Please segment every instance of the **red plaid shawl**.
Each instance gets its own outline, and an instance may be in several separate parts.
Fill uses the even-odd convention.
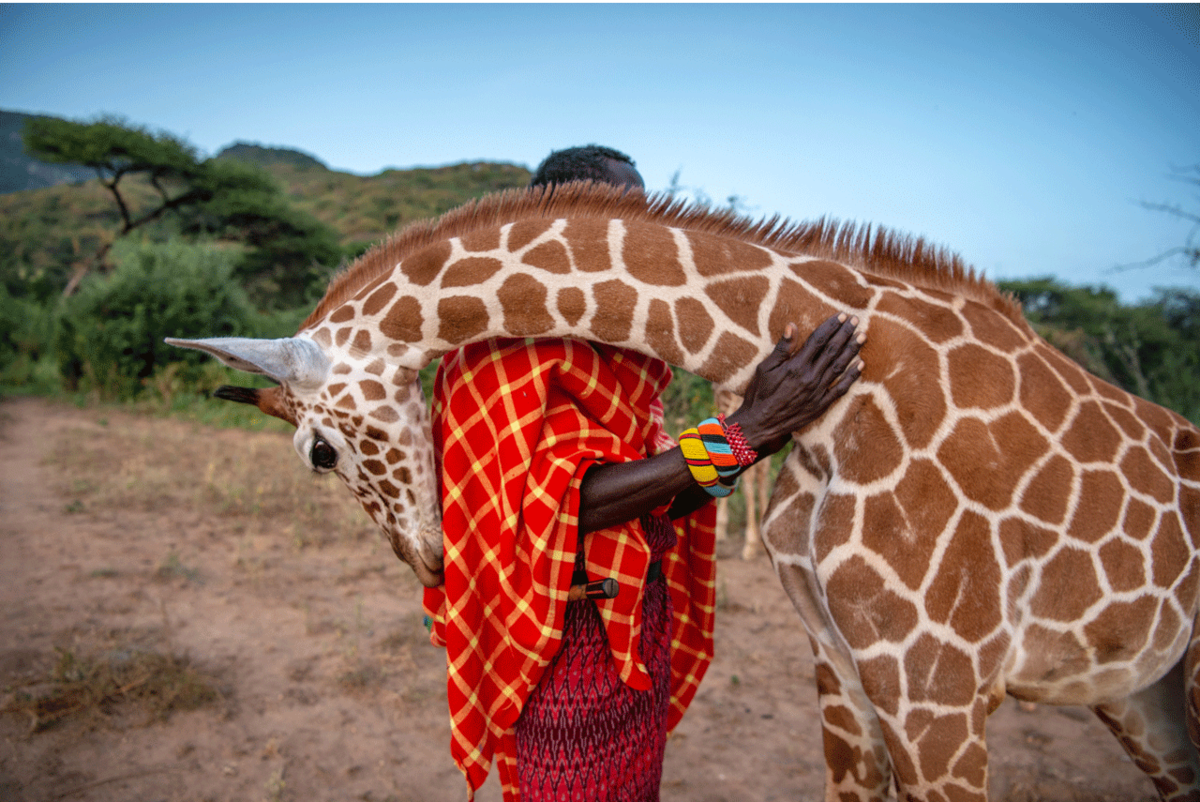
[[[432,641],[448,650],[448,696],[452,727],[452,755],[467,777],[471,797],[485,779],[495,754],[506,800],[517,800],[513,727],[528,696],[559,646],[578,540],[579,485],[587,468],[596,463],[635,460],[673,446],[663,430],[659,395],[672,376],[663,362],[628,350],[570,340],[499,340],[473,344],[446,356],[438,375],[434,406],[434,438],[441,461],[446,584],[425,594],[425,610],[433,619]],[[662,561],[675,609],[672,649],[672,693],[669,728],[676,726],[711,662],[715,594],[714,505],[675,524],[681,543]],[[586,535],[587,567],[592,578],[615,577],[623,589],[614,600],[598,602],[621,679],[636,690],[650,687],[638,650],[644,578],[650,561],[642,526],[635,522]]]

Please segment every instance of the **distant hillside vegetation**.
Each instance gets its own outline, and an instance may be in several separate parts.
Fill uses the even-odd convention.
[[[301,168],[311,168],[328,169],[326,165],[318,159],[302,151],[284,148],[263,146],[256,143],[248,143],[238,141],[216,153],[216,158],[232,158],[252,163],[267,168],[283,165]]]
[[[75,183],[95,178],[95,172],[89,168],[79,165],[48,164],[29,157],[24,152],[22,138],[25,120],[37,116],[17,112],[0,110],[0,194],[49,187],[65,183]]]
[[[299,208],[337,229],[344,245],[373,243],[408,223],[437,216],[477,197],[506,189],[526,187],[531,177],[530,171],[518,165],[504,163],[474,162],[440,167],[385,171],[375,176],[360,176],[334,171],[321,171],[281,164],[267,168]]]
[[[437,216],[472,199],[496,191],[527,186],[532,173],[516,164],[478,162],[405,170],[387,170],[375,176],[361,176],[329,170],[319,159],[296,150],[239,142],[222,150],[217,157],[238,159],[259,165],[278,182],[292,203],[333,228],[347,254],[354,255],[408,223]],[[20,159],[22,174],[48,176],[39,183],[0,193],[0,282],[15,293],[46,297],[62,290],[73,263],[94,253],[101,242],[121,227],[116,205],[90,169],[46,165],[22,155],[20,135],[26,115],[7,112],[3,155]],[[143,178],[132,177],[125,182],[134,209],[153,203],[155,191]],[[160,240],[172,233],[173,221],[168,217],[148,227],[140,237]],[[67,185],[83,181],[82,187]]]

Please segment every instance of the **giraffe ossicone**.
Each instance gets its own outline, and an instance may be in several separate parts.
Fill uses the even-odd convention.
[[[497,337],[573,337],[637,349],[739,392],[790,321],[805,332],[838,310],[857,315],[868,335],[863,376],[824,416],[795,437],[762,524],[762,537],[785,590],[805,623],[814,652],[827,766],[826,799],[885,800],[894,781],[903,800],[987,799],[986,719],[1006,694],[1038,703],[1089,705],[1109,727],[1165,800],[1200,799],[1200,759],[1189,731],[1200,734],[1200,634],[1195,627],[1200,589],[1200,428],[1090,375],[1035,334],[1013,299],[924,242],[852,226],[749,221],[606,187],[570,186],[494,195],[392,236],[339,275],[294,338],[273,343],[186,341],[234,366],[272,376],[280,385],[264,390],[225,388],[221,397],[250,403],[297,426],[296,451],[314,471],[336,471],[426,585],[440,579],[441,537],[429,422],[416,371],[466,343]]]

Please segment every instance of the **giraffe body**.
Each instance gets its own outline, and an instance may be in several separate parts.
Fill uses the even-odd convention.
[[[339,278],[287,348],[307,355],[301,360],[252,356],[230,341],[178,341],[282,381],[280,388],[239,396],[297,425],[296,450],[316,470],[336,469],[424,582],[437,583],[441,558],[436,479],[416,370],[467,342],[499,336],[575,337],[638,349],[740,392],[789,321],[806,331],[837,310],[856,314],[868,336],[863,377],[816,423],[797,435],[764,518],[762,536],[778,574],[809,632],[815,655],[827,762],[826,799],[885,800],[894,779],[903,800],[985,800],[987,784],[986,718],[1007,693],[1034,702],[1090,705],[1114,732],[1165,799],[1200,799],[1196,745],[1199,649],[1194,646],[1200,531],[1200,431],[1181,417],[1091,377],[1034,334],[1015,303],[947,257],[913,241],[837,226],[758,225],[587,185],[487,199],[376,247]]]

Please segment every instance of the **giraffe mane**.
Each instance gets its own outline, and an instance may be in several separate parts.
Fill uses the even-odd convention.
[[[1019,301],[968,267],[957,254],[920,238],[872,225],[821,218],[810,222],[792,222],[777,215],[757,221],[728,210],[716,211],[659,193],[648,195],[583,180],[559,186],[506,190],[471,201],[434,219],[412,223],[378,243],[333,278],[323,298],[301,326],[301,331],[350,299],[365,286],[393,270],[406,256],[436,243],[484,228],[527,219],[573,217],[620,217],[627,220],[657,223],[676,228],[736,238],[748,243],[780,251],[842,262],[872,275],[900,280],[920,287],[963,296],[999,311],[1023,329],[1029,329]]]

